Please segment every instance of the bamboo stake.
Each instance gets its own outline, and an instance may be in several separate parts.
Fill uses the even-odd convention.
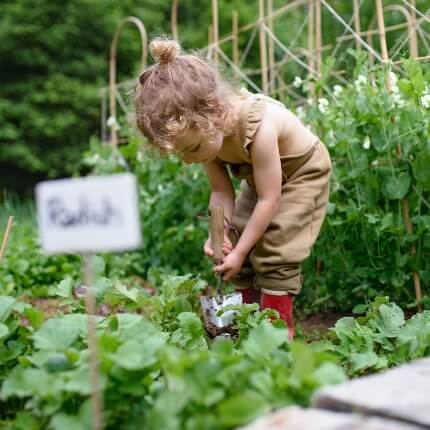
[[[285,83],[283,79],[283,68],[281,64],[278,74],[277,78],[278,84],[278,96],[281,101],[284,101],[285,97],[285,87],[286,87]]]
[[[261,75],[262,81],[262,88],[264,93],[267,95],[268,91],[267,54],[266,43],[266,36],[265,31],[263,26],[264,22],[264,0],[259,0],[259,32],[260,54]]]
[[[275,73],[275,58],[274,45],[274,41],[270,36],[269,38],[269,81],[270,81],[269,90],[270,93],[274,93],[276,90],[276,80],[274,79]],[[268,27],[273,34],[273,0],[268,0]]]
[[[416,0],[410,0],[411,6],[412,6],[411,11],[411,32],[410,37],[412,46],[411,47],[411,54],[414,59],[418,58],[419,56],[419,48],[417,38],[417,29],[416,8]]]
[[[239,67],[239,50],[238,29],[238,21],[239,23],[238,15],[238,11],[234,9],[232,16],[232,33],[233,37],[232,42],[232,48],[233,62],[236,67]],[[234,70],[234,78],[238,80],[239,76],[237,70]]]
[[[218,51],[219,43],[219,34],[218,13],[218,0],[212,0],[212,25],[213,43],[215,44],[214,57],[215,62],[219,62],[219,55]]]
[[[310,69],[315,69],[314,54],[314,37],[315,15],[314,0],[308,0],[308,54],[309,52],[308,61],[308,65]]]
[[[178,6],[178,0],[172,0],[171,15],[171,22],[172,34],[175,39],[178,40],[178,30],[177,26]]]
[[[361,36],[360,19],[360,7],[359,0],[353,0],[353,4],[354,24],[354,29],[357,34]],[[357,51],[361,49],[361,45],[357,39],[355,39],[356,47]]]
[[[384,19],[383,12],[382,4],[382,0],[375,0],[376,6],[378,26],[380,39],[381,50],[382,58],[384,63],[388,63],[388,53],[386,39]]]
[[[208,45],[209,47],[207,55],[209,61],[210,60],[211,60],[213,56],[213,50],[214,52],[213,45],[213,34],[212,25],[209,25],[208,28]]]
[[[385,35],[385,29],[382,5],[381,0],[375,0],[376,4],[378,20],[378,23],[383,63],[389,63],[388,53]],[[403,216],[406,229],[409,235],[413,233],[413,228],[410,217],[409,199],[405,196],[402,201]],[[420,313],[422,310],[422,305],[419,303],[422,299],[422,293],[418,271],[413,271],[413,277],[415,293],[417,304],[417,308]],[[416,255],[416,249],[415,244],[413,244],[410,252],[412,257]],[[386,81],[387,87],[390,92],[391,89],[391,82],[387,74]],[[400,158],[401,154],[401,147],[398,143],[397,150],[397,157]]]
[[[3,237],[2,244],[0,250],[0,264],[2,260],[5,253],[12,227],[14,218],[13,216],[9,216],[7,226]]]
[[[93,289],[93,283],[94,279],[92,265],[92,254],[87,254],[83,256],[84,262],[84,283],[86,288],[85,299],[85,305],[87,317],[88,338],[88,342],[90,369],[91,394],[92,422],[92,430],[101,430],[103,427],[103,402],[101,389],[99,383],[97,347],[96,331],[94,318],[95,312],[95,303]]]
[[[408,234],[413,234],[413,226],[410,217],[410,213],[409,200],[405,197],[402,201],[402,206],[405,226]],[[422,299],[422,293],[419,275],[417,271],[413,271],[413,279],[415,294],[417,302],[417,308],[420,313],[422,310],[422,306],[420,303]],[[410,251],[413,258],[416,254],[416,248],[415,244],[413,244]]]
[[[322,39],[321,4],[320,0],[314,0],[315,4],[314,15],[315,13],[315,40],[316,62],[316,69],[319,77],[321,76],[322,60]],[[319,279],[321,272],[321,260],[317,256],[316,261],[316,275]],[[319,283],[316,287],[317,298],[319,296],[320,286]]]
[[[316,19],[316,43],[315,41],[316,49],[317,61],[316,68],[320,77],[321,74],[322,58],[322,48],[321,50],[322,42],[322,34],[321,11],[321,4],[320,0],[314,0],[316,1],[315,5],[316,5],[315,11]]]

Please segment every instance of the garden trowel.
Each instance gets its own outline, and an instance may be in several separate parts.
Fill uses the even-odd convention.
[[[204,319],[207,330],[210,335],[216,336],[231,332],[234,316],[237,311],[231,310],[221,313],[222,309],[228,305],[233,305],[242,304],[242,295],[239,293],[233,293],[224,295],[222,289],[223,286],[222,273],[217,273],[216,287],[215,292],[210,295],[200,297],[203,310]],[[222,205],[217,205],[209,207],[209,216],[210,234],[213,252],[213,259],[216,265],[222,264],[224,255],[222,249],[224,238],[224,209]]]

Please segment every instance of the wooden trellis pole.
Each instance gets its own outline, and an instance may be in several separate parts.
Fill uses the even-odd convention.
[[[218,12],[218,0],[212,0],[212,30],[213,42],[215,46],[214,53],[214,58],[215,62],[218,62],[219,58],[218,47],[219,49],[219,33]]]
[[[209,47],[207,55],[208,59],[212,59],[213,57],[213,51],[215,50],[213,47],[213,34],[212,25],[209,25],[208,28],[208,45]]]
[[[308,54],[309,52],[308,61],[308,65],[310,69],[315,69],[314,54],[314,45],[315,19],[315,15],[314,0],[308,0]]]
[[[354,24],[354,29],[357,34],[361,36],[360,15],[360,4],[359,0],[353,0],[353,4]],[[355,38],[356,49],[359,50],[361,49],[361,45],[359,41]]]
[[[321,76],[322,56],[322,33],[321,10],[321,4],[320,0],[315,0],[315,6],[316,28],[315,40],[316,54],[316,69]]]
[[[177,18],[178,14],[178,0],[172,0],[171,15],[171,24],[172,34],[175,39],[178,40]]]
[[[384,63],[387,64],[389,60],[387,47],[385,33],[385,27],[383,14],[382,1],[380,0],[375,0],[377,12],[382,58]],[[408,234],[413,234],[413,228],[410,216],[409,200],[405,196],[402,201],[402,207],[405,226]],[[422,306],[420,303],[422,299],[422,293],[419,274],[415,271],[413,271],[413,279],[418,312],[422,312]],[[411,248],[411,256],[416,256],[416,247],[414,243]],[[387,74],[386,81],[388,90],[391,90],[391,82]],[[401,147],[398,143],[397,150],[397,156],[401,157]]]
[[[376,4],[377,17],[379,34],[382,59],[385,64],[389,62],[388,53],[385,29],[384,18],[383,13],[382,0],[375,0]]]
[[[232,36],[233,34],[232,43],[232,48],[233,62],[235,66],[239,68],[239,49],[238,28],[239,19],[238,16],[238,11],[234,9],[232,16]],[[236,69],[232,72],[234,73],[234,78],[236,79],[240,78]]]
[[[269,91],[272,95],[276,90],[276,81],[274,78],[276,72],[275,65],[275,61],[274,42],[273,38],[269,37],[269,43],[268,47],[269,53],[269,79],[270,83],[269,87]],[[274,33],[273,18],[273,0],[268,0],[268,26],[271,32]]]
[[[411,54],[413,58],[418,58],[419,56],[419,48],[417,38],[417,29],[416,8],[416,0],[410,0],[411,6],[412,6],[411,11],[411,35]]]
[[[261,69],[262,87],[263,91],[266,95],[268,92],[268,83],[267,58],[266,39],[266,35],[265,30],[263,25],[264,23],[264,0],[259,0],[259,33],[260,55],[260,63]]]
[[[3,259],[8,242],[12,227],[14,218],[13,216],[9,216],[7,226],[3,237],[2,244],[0,250],[0,264],[2,260]]]

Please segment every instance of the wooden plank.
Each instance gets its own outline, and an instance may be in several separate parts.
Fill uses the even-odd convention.
[[[381,418],[364,416],[359,414],[354,414],[326,411],[313,408],[309,409],[304,409],[297,407],[289,407],[280,410],[270,415],[259,419],[253,423],[237,430],[347,430],[419,430],[422,428],[413,425]]]
[[[423,426],[425,428],[430,428],[430,390],[429,386],[430,378],[430,358],[425,358],[387,371],[379,374],[360,378],[335,386],[323,388],[314,395],[312,404],[317,407],[339,411],[359,411],[364,413],[386,417]]]

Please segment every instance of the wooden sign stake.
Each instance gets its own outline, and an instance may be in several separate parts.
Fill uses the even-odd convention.
[[[103,427],[103,405],[101,388],[99,384],[98,363],[97,345],[95,317],[95,295],[93,287],[94,281],[94,277],[92,264],[93,254],[85,254],[82,256],[84,262],[83,266],[84,284],[86,288],[85,297],[85,306],[87,317],[88,339],[88,346],[90,355],[89,360],[90,366],[91,396],[92,420],[92,430],[101,430]]]

